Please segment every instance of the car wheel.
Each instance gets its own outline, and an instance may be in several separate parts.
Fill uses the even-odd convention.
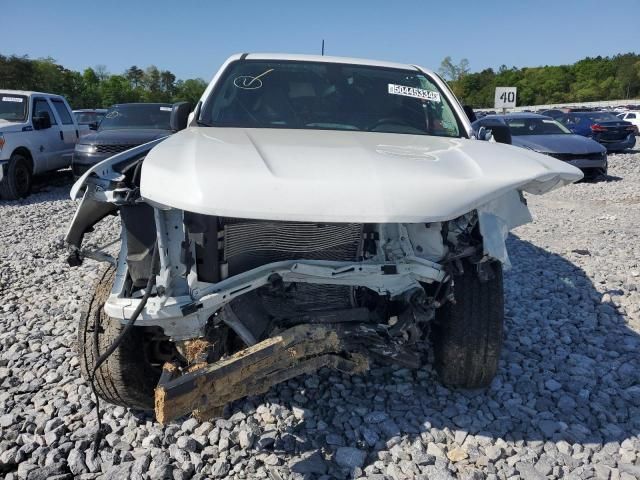
[[[0,183],[0,196],[8,200],[14,200],[28,196],[31,190],[32,180],[32,171],[29,162],[26,157],[20,154],[13,154],[10,159],[7,170],[7,175]]]
[[[598,177],[602,180],[606,181],[608,178],[608,167],[603,167],[605,168],[600,169],[598,173]]]
[[[139,327],[133,327],[117,348],[100,367],[95,374],[94,383],[97,395],[109,403],[139,410],[150,411],[154,409],[154,390],[160,377],[161,371],[160,367],[152,364],[147,357],[147,351],[144,347],[144,331]],[[78,353],[80,357],[81,373],[84,379],[90,382],[97,360],[110,346],[120,333],[124,327],[119,320],[107,316],[103,307],[111,291],[115,275],[115,268],[110,266],[103,274],[97,284],[91,301],[79,319],[78,334]]]
[[[464,272],[454,277],[453,291],[455,303],[449,302],[436,311],[436,315],[431,333],[435,359],[435,367],[441,381],[447,386],[466,388],[479,388],[488,386],[496,374],[503,340],[504,306],[502,264],[496,260],[485,266],[489,278],[479,278],[477,266],[464,262]]]

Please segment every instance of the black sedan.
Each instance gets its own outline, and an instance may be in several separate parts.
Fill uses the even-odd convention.
[[[81,137],[80,142],[76,145],[72,160],[72,170],[75,177],[79,177],[91,167],[97,163],[116,154],[145,143],[171,134],[170,120],[172,109],[172,104],[147,103],[115,104],[107,112],[94,133]]]
[[[586,177],[595,177],[606,175],[608,166],[606,148],[589,138],[574,134],[561,124],[549,117],[531,113],[518,113],[506,115],[494,115],[485,117],[472,124],[476,131],[482,126],[488,129],[497,122],[503,122],[509,127],[511,134],[511,144],[548,155],[568,163],[582,170]]]

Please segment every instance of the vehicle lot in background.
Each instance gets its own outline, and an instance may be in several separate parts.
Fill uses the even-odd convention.
[[[624,121],[630,122],[630,123],[634,125],[638,128],[640,128],[640,111],[629,111],[627,112],[623,112],[616,115],[619,118]]]
[[[636,142],[635,136],[638,129],[630,123],[622,120],[612,113],[599,111],[601,112],[583,112],[567,113],[556,119],[574,133],[591,138],[606,147],[608,151],[621,151],[633,148]]]
[[[561,124],[549,117],[532,113],[513,113],[515,114],[487,116],[473,123],[475,131],[481,126],[491,129],[490,123],[498,121],[506,123],[509,127],[512,135],[512,144],[554,157],[581,169],[587,177],[598,177],[607,173],[607,149],[594,140],[574,134]]]
[[[104,424],[111,433],[96,457],[90,440],[97,428],[91,387],[80,376],[75,353],[76,319],[87,302],[100,265],[87,261],[81,268],[68,270],[65,253],[55,247],[77,205],[67,197],[71,182],[36,193],[26,201],[0,203],[0,263],[4,266],[0,278],[0,412],[5,456],[21,471],[73,470],[76,478],[87,472],[112,478],[136,478],[128,472],[144,471],[152,478],[184,477],[184,469],[204,477],[288,478],[293,471],[323,472],[329,478],[351,479],[336,460],[337,452],[361,456],[361,477],[385,476],[389,472],[410,472],[405,478],[495,478],[510,478],[516,472],[530,472],[531,478],[598,478],[595,472],[613,472],[621,479],[636,479],[640,419],[640,239],[637,226],[640,222],[640,153],[610,155],[610,174],[620,181],[576,184],[544,196],[526,196],[536,221],[515,230],[508,243],[513,268],[505,273],[506,327],[503,354],[497,378],[488,389],[470,392],[440,387],[434,369],[415,371],[375,363],[370,375],[350,377],[327,369],[277,385],[269,393],[236,402],[219,421],[201,422],[191,419],[162,427],[143,414],[105,406]],[[95,246],[118,240],[119,220],[113,217],[86,237]],[[46,458],[62,460],[44,467]],[[41,445],[43,433],[46,428],[47,447]]]
[[[109,109],[95,131],[84,136],[76,146],[73,156],[72,168],[73,174],[77,177],[81,175],[89,168],[99,162],[116,154],[142,144],[172,134],[169,124],[172,108],[172,104],[156,103],[132,103],[114,105]]]
[[[33,175],[41,174],[69,166],[74,148],[79,136],[79,128],[64,97],[47,93],[4,90],[0,92],[0,195],[6,199],[14,199],[26,196],[30,192]]]

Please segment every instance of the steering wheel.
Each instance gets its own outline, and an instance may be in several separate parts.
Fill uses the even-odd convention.
[[[385,124],[396,125],[406,126],[416,130],[416,127],[412,125],[406,120],[399,117],[387,117],[380,119],[373,125],[367,130],[373,131],[380,126]]]

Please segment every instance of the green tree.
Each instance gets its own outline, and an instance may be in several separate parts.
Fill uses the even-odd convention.
[[[143,95],[143,100],[147,102],[161,102],[166,101],[165,96],[161,89],[160,71],[155,65],[151,65],[145,70],[142,82],[144,88]]]
[[[128,79],[131,84],[132,88],[138,88],[141,84],[144,77],[144,71],[135,65],[134,65],[127,69],[124,76]]]
[[[456,65],[450,56],[446,56],[442,61],[440,67],[438,71],[441,76],[446,80],[451,81],[458,81],[469,72],[469,64],[468,59],[464,58]]]
[[[98,64],[93,69],[100,82],[103,82],[108,79],[110,75],[108,71],[106,66],[102,64]]]
[[[7,57],[0,55],[0,88],[7,89],[26,90],[33,89],[35,75],[34,68],[34,63],[25,56],[20,57],[16,56],[11,56]]]
[[[199,100],[207,86],[207,84],[203,79],[198,78],[194,79],[190,79],[183,81],[179,80],[176,84],[176,92],[173,99],[174,102],[187,101],[195,106]]]
[[[160,82],[161,90],[170,96],[172,96],[175,92],[175,83],[176,79],[175,75],[171,72],[167,70],[160,71]]]
[[[80,100],[77,104],[73,104],[78,108],[97,108],[103,105],[100,89],[100,81],[95,71],[91,68],[86,68],[82,74],[82,81],[83,89]]]
[[[135,102],[140,100],[136,92],[132,88],[128,80],[123,75],[110,75],[106,81],[101,82],[100,87],[102,102],[102,106],[107,107],[117,103],[126,103]]]

